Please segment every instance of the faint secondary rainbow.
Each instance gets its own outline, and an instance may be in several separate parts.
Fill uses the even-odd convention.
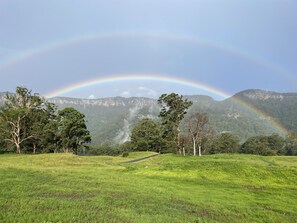
[[[69,85],[51,92],[44,95],[47,98],[51,98],[56,96],[60,96],[67,93],[84,88],[102,84],[110,83],[120,81],[133,81],[137,80],[146,81],[157,81],[178,84],[196,88],[213,94],[221,97],[225,99],[233,96],[229,94],[213,87],[205,84],[190,80],[169,76],[160,75],[152,74],[120,74],[118,75],[114,75],[93,79],[80,82]],[[254,106],[238,98],[233,97],[232,100],[238,104],[242,106],[248,110],[254,113],[261,118],[266,120],[272,127],[276,129],[283,134],[285,135],[289,132],[278,122],[265,113]]]
[[[147,32],[121,32],[117,33],[110,33],[106,34],[102,33],[90,34],[79,36],[67,38],[59,41],[46,44],[46,45],[28,49],[17,53],[6,59],[0,62],[0,70],[7,67],[14,66],[20,62],[57,50],[62,49],[67,47],[71,47],[85,42],[94,41],[100,41],[113,39],[120,38],[153,38],[186,43],[188,44],[208,47],[217,50],[230,54],[236,57],[251,61],[252,62],[272,71],[276,74],[281,75],[293,80],[296,80],[295,75],[287,70],[284,69],[262,58],[256,56],[250,53],[244,51],[240,49],[235,48],[231,46],[225,45],[204,40],[193,37],[183,35],[163,33]]]

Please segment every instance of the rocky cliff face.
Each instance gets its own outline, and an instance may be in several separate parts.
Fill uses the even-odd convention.
[[[66,105],[87,106],[99,106],[106,107],[133,106],[149,106],[156,105],[156,100],[147,98],[140,98],[134,97],[130,98],[118,97],[109,98],[95,99],[80,99],[61,97],[56,97],[54,98],[50,98],[49,101],[58,105]]]
[[[246,90],[238,93],[233,96],[239,98],[244,99],[257,100],[264,101],[273,99],[274,100],[278,100],[280,101],[286,99],[297,99],[297,93],[280,93],[271,91],[267,91],[263,90],[254,89],[252,90]]]

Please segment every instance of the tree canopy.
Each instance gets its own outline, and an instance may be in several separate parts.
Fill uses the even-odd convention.
[[[58,111],[58,116],[57,116],[59,127],[58,129],[58,133],[61,139],[61,144],[63,148],[64,152],[69,152],[69,150],[72,150],[77,155],[78,151],[84,143],[86,143],[91,142],[91,138],[90,133],[87,129],[85,121],[85,115],[76,110],[76,109],[68,107],[69,108],[65,108],[62,110]]]
[[[240,148],[240,143],[239,138],[235,135],[231,133],[227,132],[223,132],[225,133],[222,133],[213,139],[213,140],[210,147],[209,153],[213,154],[220,153],[238,153]]]
[[[131,142],[134,149],[134,150],[141,151],[150,151],[161,152],[162,145],[161,130],[161,125],[157,122],[148,118],[143,118],[136,124],[132,130],[131,135]]]
[[[268,155],[275,155],[282,154],[285,144],[285,140],[276,134],[272,134],[271,136],[260,136],[250,137],[241,147],[241,152],[244,153],[254,154],[267,156]]]
[[[84,115],[73,108],[66,108],[57,113],[57,109],[55,105],[45,100],[37,94],[32,94],[31,91],[23,87],[16,87],[16,94],[6,94],[4,105],[0,107],[0,147],[12,148],[17,153],[30,152],[34,153],[39,152],[48,152],[59,151],[61,146],[68,149],[63,150],[67,152],[71,150],[75,153],[77,153],[79,147],[83,144],[92,140],[85,124]]]
[[[173,93],[169,94],[162,94],[159,98],[157,103],[161,106],[161,110],[159,116],[161,119],[163,128],[163,132],[162,136],[168,143],[170,147],[173,143],[174,141],[176,149],[176,153],[180,153],[181,155],[181,150],[179,140],[179,136],[180,130],[179,126],[184,117],[184,116],[187,112],[187,111],[192,104],[192,102],[188,100],[183,98],[183,96]]]
[[[23,145],[31,140],[32,141],[36,136],[34,129],[36,116],[38,114],[42,115],[46,112],[46,108],[45,103],[43,99],[37,95],[32,95],[30,90],[26,88],[20,87],[16,87],[16,94],[6,94],[6,100],[4,105],[0,109],[0,118],[2,134],[4,141],[14,145],[17,153],[21,153]]]

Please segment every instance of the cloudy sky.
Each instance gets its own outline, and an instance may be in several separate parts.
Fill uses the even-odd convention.
[[[297,0],[291,0],[140,0],[0,0],[0,91],[14,91],[16,86],[25,86],[40,94],[52,96],[56,94],[67,96],[86,98],[94,98],[114,96],[143,96],[156,98],[162,93],[176,92],[182,94],[207,94],[219,99],[224,95],[231,95],[239,91],[252,88],[284,92],[297,92]],[[112,81],[115,76],[117,81]]]

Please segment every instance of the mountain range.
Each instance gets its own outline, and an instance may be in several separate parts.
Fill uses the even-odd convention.
[[[268,135],[275,133],[284,136],[285,133],[275,124],[277,122],[289,131],[297,132],[297,93],[282,93],[260,90],[246,90],[240,92],[229,98],[222,101],[217,101],[208,96],[200,95],[183,96],[194,103],[189,110],[187,115],[197,112],[204,112],[208,114],[209,120],[209,124],[217,133],[226,132],[230,132],[236,135],[243,141],[252,136],[257,135]],[[156,99],[137,97],[126,98],[120,97],[93,99],[85,99],[62,97],[55,97],[47,100],[56,104],[58,108],[73,107],[86,115],[88,129],[90,130],[94,144],[112,144],[123,143],[129,139],[130,132],[134,124],[141,118],[148,117],[158,121],[159,107]],[[0,93],[0,104],[3,103],[5,93]]]

